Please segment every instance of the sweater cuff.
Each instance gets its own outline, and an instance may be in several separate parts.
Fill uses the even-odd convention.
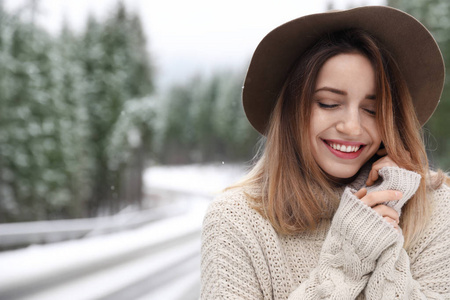
[[[351,189],[348,186],[343,193],[339,207],[333,219],[331,229],[333,233],[338,235],[347,242],[352,244],[360,258],[370,260],[376,260],[384,250],[394,243],[399,239],[399,234],[393,226],[384,220],[382,216],[365,204],[352,193]]]
[[[396,201],[390,201],[383,204],[393,208],[397,211],[397,213],[401,214],[401,209],[406,202],[414,195],[420,185],[421,177],[418,173],[401,168],[397,167],[384,167],[379,170],[379,174],[382,179],[381,184],[367,187],[368,193],[376,191],[389,190],[396,190],[402,192],[403,195],[401,199]]]

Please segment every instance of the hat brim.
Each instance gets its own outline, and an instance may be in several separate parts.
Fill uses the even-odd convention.
[[[325,34],[341,30],[353,28],[363,29],[377,38],[392,55],[396,61],[405,79],[410,92],[418,119],[421,125],[425,124],[435,110],[441,96],[444,83],[445,69],[441,52],[431,33],[418,21],[410,15],[399,10],[385,6],[366,6],[343,11],[334,11],[304,16],[286,23],[276,28],[264,37],[253,54],[245,80],[242,96],[243,104],[246,115],[253,127],[261,133],[265,134],[270,116],[282,87],[292,66],[303,53],[314,44]]]

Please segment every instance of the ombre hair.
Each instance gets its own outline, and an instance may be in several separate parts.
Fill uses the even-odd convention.
[[[324,171],[318,166],[312,155],[309,134],[311,111],[317,76],[321,68],[327,60],[339,54],[358,53],[368,58],[374,67],[376,82],[376,120],[384,146],[390,158],[403,168],[416,172],[423,177],[416,193],[403,207],[400,223],[405,239],[405,249],[409,248],[422,234],[426,228],[432,209],[432,203],[427,196],[429,192],[441,185],[445,177],[441,171],[431,177],[422,136],[422,131],[405,81],[395,61],[388,51],[371,35],[361,29],[349,29],[326,35],[301,56],[292,69],[279,95],[270,119],[264,147],[254,167],[244,179],[235,186],[257,189],[257,193],[248,194],[255,209],[263,216],[268,219],[277,232],[284,234],[293,234],[308,230],[314,230],[322,218],[331,218],[337,208],[342,190],[338,183],[332,182]]]

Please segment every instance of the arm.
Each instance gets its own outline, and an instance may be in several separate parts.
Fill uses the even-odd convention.
[[[381,254],[401,238],[398,232],[389,224],[373,209],[355,196],[349,186],[344,192],[338,209],[333,219],[330,229],[322,247],[318,265],[301,285],[291,293],[289,299],[311,299],[326,298],[355,299],[365,288]],[[245,210],[238,212],[238,207],[242,207],[243,201],[238,201],[233,205],[224,206],[222,201],[217,201],[211,206],[205,218],[203,230],[202,261],[202,299],[220,299],[224,298],[243,299],[271,299],[273,295],[271,288],[271,279],[265,255],[258,246],[258,242],[252,234],[253,230],[247,227],[245,220],[249,217],[249,212]],[[396,199],[385,196],[394,191],[376,191],[370,194],[378,194],[377,201],[381,203]],[[260,223],[258,232],[265,227]],[[262,237],[267,235],[260,232]]]
[[[282,252],[275,246],[263,250],[261,246],[267,239],[277,241],[276,234],[271,226],[257,213],[251,209],[244,209],[246,206],[244,197],[232,195],[223,197],[212,203],[204,220],[202,236],[202,278],[201,299],[220,299],[224,298],[241,299],[272,299],[274,294],[272,288],[275,282],[286,284],[286,297],[292,283],[288,283],[288,277],[284,278],[283,267],[279,270],[283,272],[271,275],[273,271],[277,272],[279,262],[283,261]],[[302,283],[299,287],[290,294],[289,299],[310,299],[329,298],[353,299],[361,293],[365,286],[380,254],[399,238],[399,233],[376,212],[356,197],[348,186],[342,196],[340,204],[321,249],[318,265]],[[374,192],[378,194],[380,203],[400,198],[392,198],[393,191]]]
[[[435,199],[430,199],[435,203],[435,207],[429,228],[415,245],[410,252],[411,258],[403,248],[403,240],[399,241],[383,252],[378,261],[375,269],[369,281],[365,290],[366,299],[450,299],[450,224],[448,216],[450,209],[450,195],[448,187],[444,187],[433,193]]]
[[[289,286],[288,278],[279,278],[283,273],[274,274],[270,273],[277,270],[278,260],[283,260],[282,253],[275,247],[262,251],[260,243],[267,239],[276,240],[276,234],[271,226],[256,218],[252,225],[246,221],[256,212],[242,209],[245,205],[243,199],[238,199],[230,205],[230,201],[223,201],[225,197],[211,204],[204,220],[202,236],[202,278],[201,299],[272,299],[274,295],[272,289],[274,282],[284,282]],[[354,196],[350,188],[346,188],[341,203],[322,247],[318,265],[308,278],[291,294],[289,299],[312,299],[340,297],[342,299],[354,299],[366,286],[370,273],[375,268],[377,256],[398,239],[398,232],[373,210]],[[257,225],[257,237],[253,234]],[[286,297],[290,288],[286,287]],[[383,201],[389,200],[384,197]]]
[[[389,251],[403,244],[403,237],[399,234],[388,239],[393,242],[389,245],[383,243],[383,239],[397,231],[390,225],[383,218],[385,213],[393,209],[399,214],[404,203],[412,197],[418,188],[421,178],[419,174],[396,167],[384,167],[376,173],[383,179],[367,188],[370,195],[360,200],[346,189],[341,200],[340,206],[334,218],[330,233],[324,245],[319,267],[312,274],[316,282],[304,282],[296,293],[296,298],[291,299],[303,299],[308,291],[315,291],[332,298],[338,295],[342,298],[354,299],[362,290],[367,291],[366,285],[373,286],[379,283],[379,277],[373,276],[372,272],[378,274],[384,271],[379,267],[381,258],[389,257]],[[329,244],[332,240],[341,241],[342,245],[341,253],[345,253],[342,263],[331,260],[343,257],[329,255]],[[396,200],[383,202],[380,197],[384,191],[394,191],[401,191],[401,197]],[[372,255],[362,254],[358,245],[365,245],[366,249],[372,249]],[[335,291],[324,293],[320,291],[324,287],[328,288],[334,285],[338,285]],[[347,278],[339,282],[336,276],[334,280],[326,273],[336,274],[341,273],[341,278]],[[356,230],[360,234],[367,235],[363,239],[354,234]],[[385,231],[380,231],[376,224],[384,227]],[[395,212],[387,214],[394,219]],[[347,224],[347,226],[335,226],[339,224]],[[373,219],[369,218],[372,213],[375,217]],[[342,288],[341,295],[336,293]],[[381,163],[386,163],[387,159],[383,159]],[[325,284],[333,280],[334,284]],[[331,245],[331,248],[337,249],[338,247]],[[356,270],[360,273],[350,274]],[[392,299],[389,297],[376,299]],[[383,206],[391,207],[386,210]],[[315,284],[316,288],[310,288]]]
[[[426,232],[419,243],[421,247],[420,252],[411,264],[409,256],[403,248],[403,237],[384,251],[379,258],[375,269],[368,282],[364,292],[367,299],[450,299],[450,250],[450,224],[446,215],[450,208],[448,201],[449,196],[444,187],[439,193],[435,193],[439,201],[433,216],[431,229]],[[377,172],[382,179],[381,184],[368,187],[369,192],[381,190],[397,190],[403,193],[402,199],[384,204],[396,210],[400,214],[402,206],[410,199],[417,189],[420,183],[420,176],[413,172],[394,166],[384,167]],[[436,212],[445,215],[436,218]]]
[[[377,260],[381,253],[394,244],[400,237],[397,231],[377,213],[354,195],[350,188],[346,188],[341,199],[340,205],[333,219],[330,230],[322,248],[318,267],[313,270],[309,279],[305,281],[290,295],[289,299],[354,299],[359,295],[366,285],[372,272],[375,268]]]
[[[365,292],[366,299],[450,299],[450,251],[450,242],[449,228],[444,232],[423,251],[415,264],[410,264],[410,259],[403,247],[402,241],[395,244],[390,247],[381,255],[376,267],[368,282]]]
[[[376,191],[389,190],[394,190],[402,192],[403,196],[400,200],[383,203],[385,205],[391,207],[400,215],[401,213],[401,209],[406,202],[414,195],[418,188],[421,180],[421,176],[417,173],[403,169],[393,164],[392,166],[387,166],[380,169],[377,173],[382,180],[379,184],[366,187],[369,193]]]

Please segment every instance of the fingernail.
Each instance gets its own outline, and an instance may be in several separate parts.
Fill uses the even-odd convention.
[[[402,197],[402,193],[397,191],[395,193],[396,197],[401,198]]]

